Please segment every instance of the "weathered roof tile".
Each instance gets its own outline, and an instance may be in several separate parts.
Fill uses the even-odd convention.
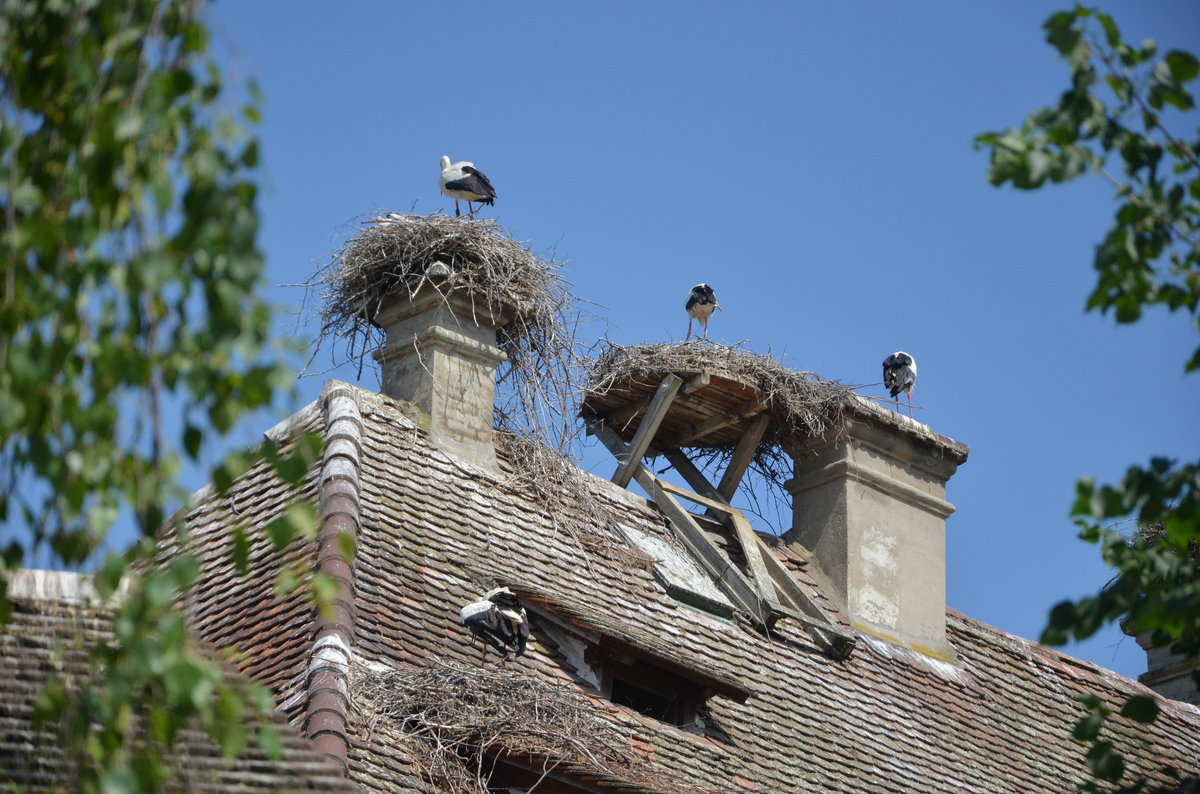
[[[1144,686],[948,610],[948,637],[961,662],[952,666],[863,634],[853,656],[832,661],[800,627],[783,620],[771,639],[743,625],[679,606],[647,570],[628,564],[621,536],[608,526],[588,528],[601,541],[584,548],[563,521],[587,522],[589,513],[552,517],[533,494],[521,491],[508,478],[453,458],[430,444],[396,402],[342,383],[326,391],[355,402],[359,415],[331,450],[355,465],[335,494],[354,502],[358,553],[341,571],[353,578],[354,662],[394,669],[436,661],[478,666],[480,653],[458,621],[457,609],[494,584],[505,583],[525,597],[535,613],[613,638],[652,657],[735,685],[749,695],[743,702],[718,694],[707,700],[708,735],[698,736],[603,701],[575,665],[584,663],[551,640],[551,629],[535,620],[531,651],[508,666],[574,690],[621,728],[655,780],[614,779],[607,771],[571,763],[561,768],[577,779],[596,778],[613,790],[792,791],[884,792],[889,791],[995,792],[1064,791],[1087,779],[1082,746],[1070,738],[1074,723],[1084,712],[1077,695],[1093,691],[1112,706]],[[259,555],[250,581],[230,574],[226,538],[233,522],[260,528],[296,497],[319,503],[313,478],[296,494],[271,486],[269,473],[260,467],[235,488],[236,512],[226,503],[201,506],[193,514],[193,531],[210,581],[220,581],[220,598],[194,594],[187,606],[197,629],[247,653],[242,668],[273,687],[295,721],[301,718],[294,704],[317,625],[310,606],[292,598],[275,607],[270,582],[278,563]],[[391,721],[372,719],[370,703],[356,701],[348,716],[350,776],[369,790],[437,791],[421,774],[422,746]],[[1194,773],[1200,753],[1200,710],[1161,699],[1162,714],[1152,727],[1136,726],[1115,718],[1108,730],[1126,738],[1130,774],[1164,782],[1164,763]],[[666,522],[651,503],[594,479],[591,495],[635,530],[674,543]],[[821,592],[802,555],[775,542],[772,549],[816,602],[844,628],[850,626]],[[306,409],[298,419],[303,427],[322,429],[330,414]],[[313,544],[290,552],[315,562]]]

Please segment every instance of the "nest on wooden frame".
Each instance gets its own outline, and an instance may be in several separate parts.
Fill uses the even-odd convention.
[[[780,446],[791,439],[839,432],[844,425],[846,409],[854,393],[853,387],[806,372],[790,369],[772,357],[735,346],[731,347],[700,341],[622,346],[606,341],[600,354],[587,361],[586,390],[587,395],[603,395],[636,380],[660,381],[667,374],[690,375],[707,373],[743,383],[756,389],[771,420],[763,440],[765,446]]]
[[[655,384],[671,373],[685,378],[704,373],[745,384],[756,391],[770,420],[750,463],[750,472],[770,485],[777,496],[776,513],[784,521],[790,501],[782,485],[793,476],[793,463],[785,451],[804,438],[838,435],[845,431],[847,411],[859,401],[852,387],[835,380],[826,380],[812,373],[789,368],[771,356],[751,351],[741,346],[724,346],[700,340],[687,342],[622,346],[606,341],[601,351],[586,363],[586,396],[600,396],[623,389],[635,381]],[[719,472],[729,465],[737,443],[689,447],[689,457],[701,468]],[[752,488],[753,512],[769,522]]]
[[[548,773],[558,771],[580,773],[630,783],[648,791],[703,793],[691,786],[681,790],[667,776],[654,772],[636,752],[620,726],[574,688],[542,678],[514,666],[471,667],[435,657],[425,667],[378,671],[356,664],[351,670],[351,684],[370,733],[384,726],[409,738],[420,774],[438,790],[458,794],[485,794],[497,759],[508,756]]]

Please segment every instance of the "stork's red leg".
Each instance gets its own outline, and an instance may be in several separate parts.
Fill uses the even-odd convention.
[[[906,395],[908,400],[909,412],[911,418],[913,415],[913,411],[911,399],[911,389],[906,390]]]
[[[692,331],[693,320],[689,315],[689,324],[687,334],[685,341],[690,340],[690,335]]]
[[[456,217],[460,217],[460,207],[458,199],[455,199]]]

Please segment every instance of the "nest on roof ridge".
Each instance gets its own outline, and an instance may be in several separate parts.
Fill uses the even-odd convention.
[[[322,299],[319,345],[345,343],[348,361],[359,360],[383,343],[383,334],[374,321],[386,298],[403,289],[411,296],[430,288],[444,296],[461,295],[493,315],[507,320],[497,333],[497,346],[508,356],[498,375],[497,425],[532,437],[555,448],[565,448],[573,434],[570,416],[575,397],[579,355],[573,329],[578,320],[577,301],[551,258],[528,249],[494,220],[386,212],[366,223],[305,286],[317,289]]]
[[[517,667],[473,667],[435,658],[425,667],[380,671],[356,664],[351,670],[351,684],[374,732],[380,723],[415,740],[414,757],[422,775],[439,790],[459,794],[486,794],[495,756],[510,755],[540,763],[547,770],[566,765],[660,790],[678,790],[664,784],[634,752],[619,727],[574,688],[540,678]]]

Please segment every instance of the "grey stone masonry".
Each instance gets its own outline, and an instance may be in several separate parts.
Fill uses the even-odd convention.
[[[1136,641],[1147,652],[1148,670],[1137,679],[1164,697],[1200,706],[1200,697],[1193,674],[1200,672],[1200,658],[1190,657],[1170,652],[1169,647],[1154,647],[1151,632],[1146,632],[1136,636]]]
[[[383,394],[408,402],[418,410],[417,421],[428,431],[435,444],[450,452],[485,467],[497,469],[493,438],[493,415],[496,369],[507,357],[496,346],[496,332],[508,319],[489,312],[483,301],[474,302],[460,290],[444,295],[428,285],[412,296],[402,291],[388,298],[374,320],[386,332],[386,345],[373,355],[382,367]]]
[[[796,476],[785,484],[793,501],[793,526],[784,539],[811,554],[825,590],[858,628],[935,658],[953,662],[955,655],[945,637],[945,520],[956,508],[946,500],[945,484],[966,459],[968,447],[936,433],[920,423],[858,397],[847,412],[844,431],[797,441],[789,446]]]

